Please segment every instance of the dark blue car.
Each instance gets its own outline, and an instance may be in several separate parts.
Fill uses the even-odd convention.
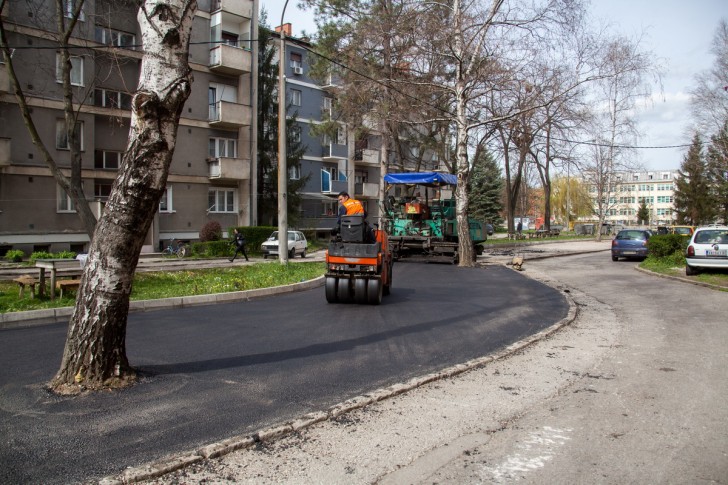
[[[612,261],[617,261],[621,257],[629,259],[634,258],[645,259],[648,254],[648,241],[652,234],[651,230],[633,229],[620,230],[612,241],[611,251]]]

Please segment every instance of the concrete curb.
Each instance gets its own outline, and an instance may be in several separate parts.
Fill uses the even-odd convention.
[[[160,299],[131,301],[129,312],[136,312],[151,311],[166,308],[180,308],[194,306],[243,301],[279,294],[301,291],[322,286],[325,278],[321,276],[312,280],[286,285],[242,291]],[[39,325],[58,322],[69,318],[73,311],[73,307],[61,307],[61,308],[37,310],[0,314],[0,329],[21,326]]]
[[[319,423],[415,389],[432,382],[456,376],[505,358],[528,347],[560,330],[574,321],[578,314],[578,307],[569,293],[557,287],[555,283],[542,282],[563,294],[568,302],[569,308],[567,316],[546,329],[512,344],[492,354],[449,367],[438,372],[414,378],[404,383],[395,384],[348,400],[333,406],[324,411],[307,414],[291,421],[260,430],[250,435],[234,437],[204,446],[196,450],[167,457],[155,462],[138,467],[128,468],[119,475],[106,477],[98,482],[102,485],[125,485],[156,478],[207,459],[216,458],[238,450],[250,448],[258,443],[278,439]]]

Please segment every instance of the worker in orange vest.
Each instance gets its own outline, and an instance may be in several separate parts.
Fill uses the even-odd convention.
[[[338,194],[338,200],[341,205],[339,209],[339,223],[341,216],[346,215],[361,215],[366,216],[365,211],[363,206],[361,202],[355,199],[351,198],[347,192],[343,191]]]

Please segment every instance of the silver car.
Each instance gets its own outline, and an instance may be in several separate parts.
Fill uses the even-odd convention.
[[[728,226],[723,226],[713,225],[711,226],[704,226],[696,228],[689,241],[686,253],[686,275],[695,275],[699,273],[700,269],[705,268],[728,269]]]

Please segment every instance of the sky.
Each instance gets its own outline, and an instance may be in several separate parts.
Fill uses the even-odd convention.
[[[643,105],[637,116],[638,128],[642,135],[638,143],[640,147],[663,147],[689,144],[692,138],[689,99],[689,92],[695,84],[694,79],[695,75],[712,67],[715,59],[709,50],[720,19],[728,19],[728,0],[592,0],[590,12],[593,17],[609,24],[612,32],[634,39],[640,38],[643,50],[653,52],[656,59],[664,66],[662,86],[654,85],[652,99]],[[649,170],[666,170],[679,169],[688,147],[675,148],[641,148],[636,151],[637,161]],[[305,30],[308,34],[316,33],[312,12],[297,8],[298,0],[289,0],[283,20],[292,24],[294,37],[301,36]],[[261,7],[268,11],[269,26],[280,24],[281,13],[286,0],[261,0]]]

